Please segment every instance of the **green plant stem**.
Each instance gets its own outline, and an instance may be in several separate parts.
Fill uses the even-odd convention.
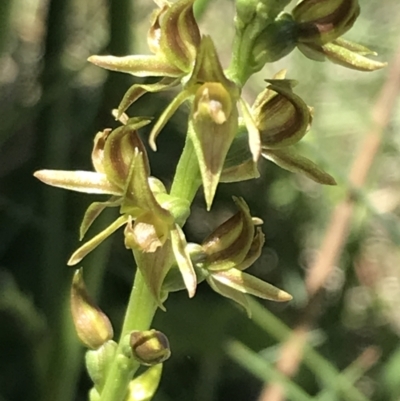
[[[192,141],[187,135],[185,145],[176,169],[176,171],[170,193],[172,195],[192,202],[201,183],[201,180],[199,166]]]
[[[139,366],[139,362],[128,366],[123,362],[126,358],[122,352],[123,344],[123,338],[133,330],[145,330],[149,329],[157,308],[156,303],[145,282],[139,268],[137,269],[133,286],[126,312],[119,343],[115,357],[108,373],[106,382],[101,395],[100,401],[122,401],[126,395],[128,385]]]
[[[129,383],[139,366],[139,363],[129,364],[123,363],[126,358],[123,353],[123,338],[133,330],[148,330],[150,326],[157,308],[156,303],[145,282],[139,268],[137,268],[134,284],[131,293],[126,312],[122,330],[116,354],[109,370],[104,388],[101,393],[100,401],[119,401],[123,400],[126,394]],[[171,194],[192,202],[197,191],[201,183],[199,167],[192,142],[187,135],[186,143],[177,167],[176,172],[172,186]]]

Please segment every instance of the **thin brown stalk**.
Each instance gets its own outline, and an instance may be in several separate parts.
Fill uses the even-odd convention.
[[[277,364],[277,368],[289,377],[293,377],[296,373],[301,362],[304,345],[307,339],[307,334],[318,316],[319,304],[318,299],[328,278],[341,254],[343,248],[347,240],[356,199],[354,192],[363,186],[382,142],[386,128],[395,105],[400,88],[400,47],[399,47],[389,70],[388,75],[375,104],[372,111],[372,118],[371,127],[365,138],[353,163],[349,176],[349,188],[344,198],[333,211],[327,230],[316,259],[307,271],[306,284],[309,300],[303,312],[301,321],[293,331],[292,336],[283,344]],[[283,401],[285,396],[285,389],[279,384],[275,383],[265,387],[259,397],[259,401]]]

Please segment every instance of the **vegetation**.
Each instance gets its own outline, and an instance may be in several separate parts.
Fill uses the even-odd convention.
[[[400,295],[398,205],[399,114],[395,106],[400,85],[399,6],[395,0],[383,2],[328,0],[316,6],[311,2],[228,0],[180,0],[169,6],[164,1],[136,0],[80,1],[72,0],[3,0],[0,5],[0,48],[2,116],[0,126],[2,205],[0,292],[1,356],[0,401],[33,400],[170,401],[264,400],[395,401],[400,397],[400,365],[398,300]],[[78,192],[44,186],[33,175],[46,183]]]

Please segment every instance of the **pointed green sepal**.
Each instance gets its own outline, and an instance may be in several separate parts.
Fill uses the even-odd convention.
[[[262,299],[271,300],[279,302],[286,302],[291,300],[292,296],[286,292],[278,288],[255,277],[234,268],[231,269],[212,273],[212,278],[222,284],[232,289],[244,294],[249,294]]]
[[[206,83],[198,90],[189,123],[188,133],[193,143],[199,164],[204,189],[204,193],[208,210],[210,210],[218,184],[226,156],[237,131],[238,121],[238,115],[237,110],[229,95],[221,84],[217,83]]]
[[[71,310],[74,324],[77,334],[81,341],[88,347],[92,349],[97,349],[113,338],[113,328],[108,318],[92,300],[87,291],[83,278],[82,268],[75,272],[72,282],[70,297]]]
[[[308,159],[300,155],[294,150],[290,148],[283,149],[276,149],[272,150],[268,149],[263,149],[262,156],[272,161],[279,166],[289,171],[299,173],[304,175],[316,182],[327,185],[336,185],[336,182],[334,178]]]
[[[321,46],[309,45],[298,46],[299,48],[306,57],[322,61],[326,58],[332,62],[351,69],[368,72],[378,70],[385,67],[387,63],[380,62],[364,56],[370,54],[375,55],[377,54],[364,47],[348,41],[337,40]]]
[[[88,58],[88,61],[100,67],[113,71],[128,73],[138,77],[170,77],[174,78],[182,76],[182,71],[162,56],[146,55],[135,55],[120,57],[110,56],[101,56],[95,55]]]
[[[52,170],[39,170],[34,173],[35,177],[46,184],[56,187],[74,191],[92,194],[121,195],[122,191],[108,180],[106,175],[101,173],[85,171],[74,171]]]

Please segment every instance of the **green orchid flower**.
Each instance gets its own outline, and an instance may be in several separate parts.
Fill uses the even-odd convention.
[[[329,185],[336,185],[335,179],[310,160],[298,154],[294,147],[304,136],[308,131],[312,122],[312,109],[297,95],[292,91],[297,82],[285,79],[286,70],[282,70],[274,76],[273,80],[265,80],[270,84],[257,97],[249,112],[259,134],[261,143],[261,155],[272,162],[289,171],[302,174],[319,183]],[[239,132],[235,139],[227,156],[221,176],[221,182],[234,182],[260,177],[256,163],[252,160],[250,150],[245,148],[244,139],[247,127],[243,123],[239,127]]]
[[[293,20],[297,23],[297,47],[306,57],[318,61],[323,61],[327,59],[333,62],[349,68],[361,71],[373,71],[384,67],[387,64],[364,57],[370,55],[376,55],[376,53],[361,45],[346,40],[340,37],[351,28],[359,15],[360,11],[358,0],[325,0],[321,1],[309,0],[302,0],[292,11]]]
[[[133,251],[145,279],[159,306],[163,308],[160,296],[161,283],[175,259],[180,269],[190,297],[194,296],[196,285],[196,276],[189,256],[186,250],[186,240],[180,227],[189,214],[189,202],[168,195],[163,184],[158,180],[151,176],[146,151],[136,130],[147,124],[150,120],[134,118],[126,121],[127,124],[112,131],[108,129],[97,134],[94,141],[92,160],[95,171],[75,171],[39,170],[33,175],[45,183],[57,187],[86,193],[112,195],[106,202],[94,202],[87,209],[80,228],[80,239],[82,239],[93,222],[106,207],[120,207],[120,216],[105,229],[77,249],[69,259],[68,265],[74,266],[119,228],[125,225],[125,246]]]
[[[233,198],[239,211],[217,228],[200,244],[189,243],[188,248],[197,276],[198,282],[206,281],[215,292],[234,301],[244,307],[250,317],[251,313],[246,294],[255,296],[262,299],[284,302],[291,300],[292,296],[286,292],[243,271],[248,268],[260,257],[264,243],[264,235],[259,226],[263,222],[258,218],[251,217],[248,206],[242,198]],[[181,277],[177,274],[178,270],[176,265],[169,271],[162,288],[166,292],[178,291],[185,287]]]

